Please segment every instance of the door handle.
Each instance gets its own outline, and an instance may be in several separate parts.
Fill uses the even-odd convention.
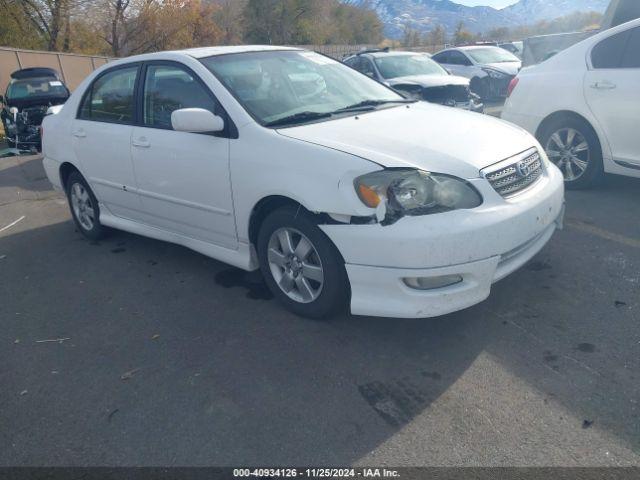
[[[73,135],[78,138],[83,138],[87,136],[85,131],[83,130],[80,130],[73,132]]]
[[[617,88],[617,85],[613,83],[606,81],[604,82],[597,82],[591,85],[591,89],[592,88],[600,90],[611,90]]]
[[[144,148],[148,148],[151,146],[150,142],[143,137],[132,141],[132,145],[135,147]]]

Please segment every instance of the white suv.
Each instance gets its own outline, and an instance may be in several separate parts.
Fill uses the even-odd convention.
[[[44,166],[53,185],[66,192],[76,226],[87,238],[96,239],[109,226],[182,245],[245,270],[261,269],[267,285],[288,308],[302,315],[324,317],[349,305],[354,314],[423,318],[462,309],[486,299],[493,283],[520,267],[543,247],[561,222],[564,194],[562,178],[531,135],[504,122],[465,111],[410,100],[349,67],[314,52],[289,48],[243,46],[208,48],[143,55],[108,63],[85,80],[57,115],[48,116],[44,123]]]
[[[612,29],[604,31],[565,50],[543,63],[533,67],[523,69],[510,86],[512,92],[505,105],[502,118],[521,126],[537,136],[551,160],[562,170],[568,188],[583,188],[591,186],[601,178],[604,172],[640,177],[640,20],[635,20]]]

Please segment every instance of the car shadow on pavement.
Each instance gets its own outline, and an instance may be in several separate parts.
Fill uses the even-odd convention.
[[[221,282],[230,267],[178,246],[116,231],[105,241],[91,243],[81,238],[70,221],[0,237],[3,277],[0,292],[4,337],[14,341],[10,348],[0,349],[2,392],[0,464],[123,465],[343,465],[352,464],[400,434],[419,419],[434,427],[459,433],[473,430],[475,418],[464,419],[466,408],[430,422],[433,404],[450,393],[479,357],[487,354],[528,384],[543,392],[540,408],[556,402],[579,419],[594,422],[638,448],[637,414],[631,419],[628,403],[637,387],[623,384],[626,374],[616,371],[612,381],[609,370],[618,364],[606,355],[621,341],[619,332],[610,339],[587,321],[570,298],[581,291],[561,289],[569,274],[558,273],[575,261],[567,249],[576,241],[570,232],[525,269],[497,285],[489,301],[462,312],[434,319],[411,320],[342,316],[323,322],[297,318],[267,297],[251,296],[251,287]],[[427,430],[422,455],[437,457],[439,446],[431,444]],[[586,264],[573,280],[579,289],[588,281]],[[473,396],[488,394],[481,379],[469,393]],[[605,395],[613,396],[610,407],[603,406]],[[631,328],[629,313],[621,322]],[[504,398],[486,399],[500,405]]]
[[[51,184],[48,180],[43,166],[41,157],[32,155],[24,155],[20,156],[13,156],[0,158],[0,188],[7,187],[15,187],[27,191],[42,192],[51,190]]]
[[[2,370],[1,419],[4,438],[0,464],[32,464],[37,461],[49,464],[218,464],[350,464],[370,451],[426,410],[468,367],[485,345],[466,334],[470,323],[487,321],[480,309],[428,321],[379,319],[344,316],[323,323],[293,316],[272,300],[248,300],[246,288],[223,288],[215,278],[229,267],[177,246],[119,232],[94,245],[81,238],[69,221],[0,238],[3,276],[0,297],[12,300],[0,304],[4,335],[17,343],[0,350]],[[46,343],[35,341],[65,339]]]

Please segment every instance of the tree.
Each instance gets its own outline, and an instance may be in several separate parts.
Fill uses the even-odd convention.
[[[463,21],[459,22],[455,31],[454,38],[454,42],[457,44],[463,44],[472,42],[474,39],[474,35],[465,28]]]
[[[446,43],[446,31],[444,27],[439,24],[427,34],[426,39],[426,43],[434,50],[438,48],[443,47]]]
[[[244,33],[242,15],[246,4],[246,0],[223,0],[219,2],[219,7],[214,14],[214,19],[221,31],[221,42],[224,44],[234,44],[241,43],[243,39]]]
[[[0,3],[5,11],[12,11],[15,15],[19,11],[25,21],[29,23],[45,45],[46,50],[57,51],[69,46],[71,35],[71,24],[72,12],[80,7],[81,3],[80,0],[0,0]],[[88,0],[83,3],[88,5],[92,0]],[[17,11],[14,7],[19,7]]]

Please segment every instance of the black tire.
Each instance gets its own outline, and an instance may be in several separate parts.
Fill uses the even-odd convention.
[[[100,213],[99,208],[99,204],[94,194],[83,176],[79,172],[75,171],[68,176],[66,183],[65,188],[69,205],[74,222],[77,228],[83,236],[90,240],[95,241],[99,240],[104,237],[107,232],[107,228],[101,225],[99,219]],[[89,199],[88,204],[84,204],[92,213],[92,226],[90,228],[79,218],[73,203],[72,196],[72,192],[77,184],[88,194]]]
[[[291,206],[284,206],[273,211],[263,221],[258,234],[257,248],[261,271],[268,286],[275,296],[286,308],[300,316],[317,319],[327,318],[344,311],[347,307],[350,299],[350,288],[344,262],[337,249],[326,235],[318,227],[312,216],[301,207]],[[313,246],[319,258],[323,273],[323,283],[318,296],[312,301],[305,303],[290,298],[281,288],[274,277],[269,261],[269,243],[274,233],[284,228],[295,230],[305,236]]]
[[[588,188],[598,184],[604,176],[602,149],[597,134],[589,123],[577,117],[571,116],[561,116],[553,119],[546,123],[539,132],[538,139],[543,147],[547,152],[549,159],[559,167],[565,177],[565,184],[566,188],[575,190]],[[549,148],[552,141],[555,149],[559,147],[551,139],[558,132],[563,139],[564,132],[570,129],[574,130],[584,138],[588,146],[587,154],[580,152],[581,159],[588,162],[586,168],[576,179],[570,179],[567,172],[566,162],[556,155],[556,151]],[[577,169],[575,166],[571,166],[572,172]]]

